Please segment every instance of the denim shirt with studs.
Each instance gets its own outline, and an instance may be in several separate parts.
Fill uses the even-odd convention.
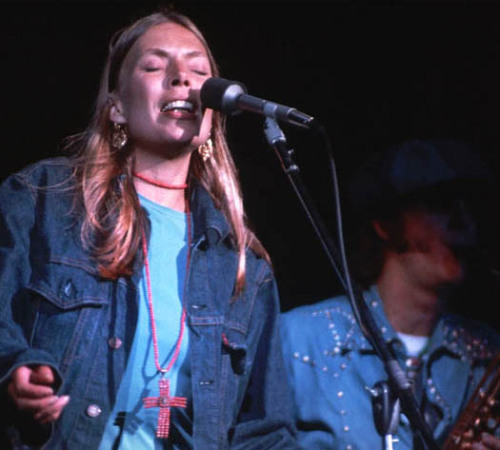
[[[305,449],[361,449],[382,448],[383,442],[374,422],[372,397],[375,385],[388,380],[384,364],[358,326],[350,304],[345,296],[339,296],[314,304],[299,307],[282,314],[282,336],[285,362],[293,393],[295,417],[300,442]],[[487,367],[500,347],[499,335],[491,328],[455,315],[443,315],[434,330],[427,346],[418,359],[408,355],[404,345],[388,321],[376,286],[364,292],[364,298],[383,337],[409,378],[418,384],[428,412],[426,419],[431,421],[435,440],[442,443],[463,409]],[[395,449],[414,449],[414,438],[408,418],[401,413],[393,436],[396,441]]]

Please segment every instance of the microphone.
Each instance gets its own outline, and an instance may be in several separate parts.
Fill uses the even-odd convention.
[[[246,88],[242,83],[221,78],[212,77],[207,79],[202,86],[200,92],[201,101],[203,106],[209,108],[231,115],[234,115],[242,111],[247,111],[263,115],[272,118],[276,120],[295,125],[308,127],[313,122],[314,118],[291,107],[275,103],[246,94]]]

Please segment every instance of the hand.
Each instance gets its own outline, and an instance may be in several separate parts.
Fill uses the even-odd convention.
[[[38,366],[22,366],[15,369],[11,376],[11,380],[8,386],[8,392],[18,409],[21,411],[32,413],[34,419],[42,424],[52,422],[58,419],[63,409],[69,401],[69,396],[56,396],[53,387],[56,381],[54,373],[50,367],[46,365],[40,365]]]
[[[478,443],[474,443],[471,447],[472,450],[500,450],[500,438],[484,432],[481,436],[481,441]]]

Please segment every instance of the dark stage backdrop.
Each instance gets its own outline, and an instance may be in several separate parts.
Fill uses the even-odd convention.
[[[446,137],[465,140],[478,148],[496,173],[500,165],[498,146],[500,130],[500,4],[492,2],[394,2],[234,1],[171,1],[178,9],[192,17],[207,37],[225,78],[243,81],[250,94],[291,106],[316,117],[325,126],[332,144],[342,197],[353,169],[372,152],[410,138]],[[90,116],[109,39],[115,30],[163,3],[159,1],[24,1],[0,2],[2,19],[0,28],[2,104],[1,108],[2,152],[0,178],[41,157],[59,155],[61,138],[82,130]],[[229,137],[241,178],[249,220],[273,258],[281,294],[282,310],[317,301],[340,292],[340,284],[272,149],[264,142],[262,117],[244,113],[228,120]],[[335,227],[333,194],[326,156],[320,141],[305,130],[284,128],[306,185],[334,236]],[[457,309],[497,324],[498,287],[495,278],[485,275]],[[491,205],[492,220],[497,210],[497,202]]]

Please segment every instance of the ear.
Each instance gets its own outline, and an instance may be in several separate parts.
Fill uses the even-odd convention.
[[[122,105],[119,99],[115,97],[114,96],[111,100],[112,105],[110,109],[109,115],[109,119],[113,122],[119,124],[126,124],[126,119],[124,115],[123,114],[123,110]]]
[[[389,240],[389,233],[387,229],[387,225],[383,222],[378,220],[373,220],[372,219],[371,224],[375,232],[380,239],[386,242],[390,241]]]

